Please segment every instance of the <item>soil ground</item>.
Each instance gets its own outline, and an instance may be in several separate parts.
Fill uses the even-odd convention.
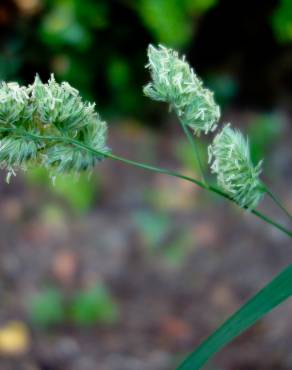
[[[74,212],[62,198],[39,184],[28,185],[21,175],[15,178],[9,186],[4,183],[5,173],[0,178],[0,326],[16,320],[24,324],[29,333],[27,350],[22,353],[0,353],[0,370],[170,370],[205,337],[245,301],[292,260],[291,241],[281,233],[249,214],[180,180],[128,167],[116,162],[104,161],[97,170],[101,177],[99,190],[91,207],[84,213]],[[291,350],[292,330],[291,320],[292,302],[288,301],[220,353],[207,368],[213,370],[287,370],[292,368],[292,354]],[[57,286],[69,297],[75,290],[90,286],[97,281],[103,281],[119,306],[119,319],[114,324],[99,323],[86,328],[69,322],[43,329],[32,322],[27,305],[31,295],[51,285]],[[174,129],[166,135],[166,129],[158,136],[129,124],[122,128],[112,128],[111,143],[116,152],[131,158],[147,158],[148,162],[174,169],[191,172],[172,155],[179,133]],[[287,133],[269,158],[273,173],[271,185],[292,209],[291,174],[292,155]],[[260,209],[289,226],[285,216],[269,202],[265,201]],[[44,210],[49,203],[61,210],[57,218],[44,217]],[[144,228],[143,216],[157,220],[149,232]],[[156,230],[155,226],[164,216],[167,221],[161,227]],[[159,234],[153,239],[154,232]]]

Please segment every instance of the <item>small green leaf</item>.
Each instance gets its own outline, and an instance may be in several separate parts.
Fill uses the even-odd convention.
[[[206,362],[234,339],[254,324],[265,315],[283,302],[292,295],[292,265],[290,265],[285,269],[268,284],[254,296],[226,321],[212,334],[193,352],[185,360],[176,370],[196,370],[201,369]]]
[[[114,323],[118,320],[119,313],[119,309],[116,303],[113,299],[110,293],[104,284],[98,284],[90,289],[86,291],[78,293],[75,297],[72,304],[71,311],[71,317],[75,323],[81,325],[85,325],[85,326],[100,322],[109,324]]]
[[[63,298],[61,292],[57,289],[50,288],[39,293],[31,297],[28,308],[31,319],[35,324],[41,326],[46,327],[62,323],[65,319],[65,312],[63,302]]]

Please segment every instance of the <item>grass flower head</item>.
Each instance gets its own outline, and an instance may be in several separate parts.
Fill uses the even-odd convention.
[[[264,186],[259,178],[262,168],[262,161],[255,166],[253,164],[250,157],[250,149],[248,139],[245,138],[240,131],[232,129],[228,123],[215,137],[212,144],[209,147],[209,161],[211,164],[211,171],[217,175],[217,180],[220,187],[239,205],[244,208],[253,209],[257,207],[265,192]]]
[[[46,166],[52,172],[79,172],[85,170],[91,170],[98,161],[105,157],[102,155],[108,151],[106,144],[107,134],[107,125],[100,118],[95,109],[95,105],[84,101],[80,96],[78,91],[65,82],[58,84],[52,74],[48,82],[44,84],[37,75],[34,83],[27,87],[21,87],[15,83],[1,83],[0,88],[0,162],[1,168],[7,168],[9,174],[14,174],[16,169],[20,168],[24,169],[33,162]],[[86,150],[85,146],[89,146],[101,154],[95,153]]]
[[[151,45],[148,48],[148,56],[149,62],[147,66],[151,71],[152,82],[148,83],[144,88],[144,94],[154,100],[166,102],[174,109],[182,123],[192,128],[195,134],[199,134],[202,132],[207,133],[215,130],[218,121],[220,117],[220,109],[214,100],[213,93],[203,86],[204,85],[187,62],[184,56],[180,58],[177,52],[161,45],[157,48]]]

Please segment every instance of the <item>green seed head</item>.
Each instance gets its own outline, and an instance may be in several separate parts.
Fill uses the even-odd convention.
[[[52,75],[48,83],[43,83],[37,75],[34,83],[28,87],[22,87],[15,83],[1,83],[0,88],[0,164],[2,168],[7,168],[10,175],[20,168],[24,169],[31,164],[40,164],[47,167],[52,173],[71,172],[79,172],[85,170],[91,170],[98,161],[102,159],[108,150],[106,146],[107,132],[107,125],[100,118],[95,109],[95,105],[82,100],[77,90],[65,82],[58,84]],[[100,155],[88,151],[80,146],[75,145],[73,141],[89,146],[99,152]]]
[[[14,125],[20,122],[24,118],[26,109],[29,101],[29,93],[27,87],[19,87],[18,83],[12,82],[8,83],[2,82],[0,84],[0,126],[10,125]]]
[[[157,48],[150,45],[148,49],[148,56],[149,62],[147,66],[150,69],[152,81],[144,87],[144,94],[154,100],[166,102],[174,109],[182,123],[189,126],[193,129],[195,134],[199,134],[202,132],[207,133],[215,130],[218,121],[220,117],[220,109],[214,100],[213,93],[204,87],[202,82],[197,76],[184,57],[180,58],[177,52],[167,48],[161,45]]]
[[[250,157],[250,149],[248,140],[242,135],[240,131],[232,129],[228,123],[215,137],[212,144],[209,147],[209,160],[212,172],[216,174],[218,183],[223,190],[239,205],[245,208],[252,209],[256,208],[263,196],[265,191],[259,177],[262,170],[262,161],[255,166],[253,164]]]

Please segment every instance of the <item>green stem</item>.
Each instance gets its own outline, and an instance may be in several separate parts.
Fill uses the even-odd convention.
[[[211,185],[206,185],[200,181],[190,177],[162,168],[160,168],[138,162],[130,160],[115,155],[109,154],[104,155],[111,159],[123,162],[141,168],[149,170],[163,174],[165,174],[185,180],[193,183],[205,190],[212,192],[234,203],[234,200],[230,196],[219,189]],[[281,231],[290,237],[292,237],[292,231],[290,231],[280,224],[271,219],[267,216],[260,212],[256,210],[251,210],[251,213],[262,220]]]
[[[76,146],[84,149],[96,155],[101,156],[108,158],[138,167],[144,169],[152,171],[158,173],[165,174],[188,181],[189,181],[206,190],[216,194],[236,204],[236,203],[229,195],[225,193],[221,190],[211,185],[207,185],[200,181],[196,179],[177,173],[173,171],[138,162],[133,160],[131,160],[112,154],[108,152],[102,152],[95,149],[89,146],[74,139],[68,137],[52,136],[43,136],[21,131],[18,131],[19,136],[27,136],[39,140],[51,140],[65,142]],[[274,221],[267,216],[256,210],[252,210],[251,213],[281,231],[287,235],[292,238],[292,232],[280,224]],[[17,134],[17,130],[9,128],[5,131],[12,131]]]
[[[284,206],[277,196],[273,194],[271,190],[266,187],[265,186],[265,190],[268,195],[282,211],[292,220],[292,216],[289,212]]]
[[[193,136],[190,132],[188,128],[185,124],[180,121],[181,125],[182,128],[193,150],[195,154],[197,161],[201,177],[202,180],[205,185],[207,185],[207,182],[205,178],[204,173],[203,167],[198,147]]]
[[[131,160],[109,153],[101,153],[86,145],[74,140],[74,144],[84,148],[96,154],[101,155],[101,154],[108,158],[115,160],[138,167],[144,169],[159,173],[164,174],[182,179],[193,183],[205,190],[207,190],[225,198],[226,199],[236,204],[236,202],[227,194],[218,188],[211,185],[207,185],[200,181],[191,177],[183,175],[167,169],[161,168],[146,164]],[[272,226],[283,232],[290,237],[292,237],[292,232],[262,213],[256,210],[251,210],[251,213]]]
[[[279,230],[280,230],[290,237],[292,238],[292,231],[290,231],[280,224],[274,221],[262,213],[256,210],[252,210],[251,212],[256,216],[266,222],[273,226]]]

